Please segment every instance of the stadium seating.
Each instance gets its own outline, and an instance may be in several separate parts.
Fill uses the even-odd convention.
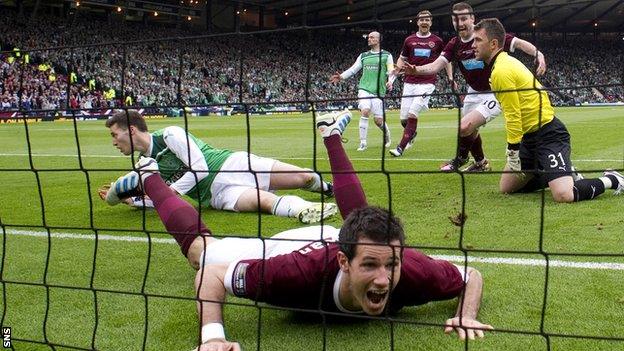
[[[311,33],[297,32],[234,37],[223,36],[204,39],[159,41],[126,46],[113,44],[90,47],[31,52],[22,74],[20,68],[25,56],[3,55],[0,59],[0,109],[17,108],[19,88],[23,92],[21,102],[23,109],[65,109],[67,104],[67,79],[71,80],[70,107],[86,109],[107,109],[124,104],[143,107],[241,103],[239,89],[244,103],[271,103],[289,101],[300,102],[252,106],[251,111],[287,106],[298,109],[305,109],[306,85],[309,80],[308,96],[312,99],[354,99],[357,95],[356,79],[336,85],[329,83],[328,78],[333,72],[345,70],[352,64],[359,53],[368,49],[360,33],[345,31],[319,31]],[[577,84],[592,85],[616,83],[618,78],[613,76],[622,57],[604,60],[600,57],[623,55],[622,51],[612,52],[614,38],[595,41],[593,37],[581,37],[563,41],[559,38],[542,36],[537,43],[546,56],[549,71],[541,80],[545,86],[556,88],[550,96],[555,105],[570,105],[591,102],[609,102],[624,101],[624,87],[576,88]],[[48,15],[41,15],[27,25],[12,11],[4,11],[0,17],[0,44],[4,50],[65,46],[190,36],[198,33],[129,23],[110,24],[94,18],[79,16],[66,20]],[[403,40],[407,33],[386,33],[383,47],[392,52],[396,61]],[[433,107],[454,106],[454,99],[449,94],[432,97],[431,103]],[[400,78],[385,105],[391,108],[398,106],[401,87]],[[451,92],[442,74],[435,92],[442,93]],[[348,103],[338,101],[318,105],[341,107]],[[530,62],[532,58],[524,56],[523,61]],[[182,82],[178,88],[178,75]]]

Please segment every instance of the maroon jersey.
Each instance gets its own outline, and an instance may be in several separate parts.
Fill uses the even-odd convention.
[[[430,63],[436,60],[442,51],[444,45],[442,39],[431,33],[425,37],[421,37],[417,34],[412,34],[405,39],[401,52],[401,57],[409,63],[413,65],[420,66]],[[405,75],[404,82],[414,84],[435,84],[438,75],[424,75],[420,76],[416,75]]]
[[[339,248],[337,243],[314,242],[297,251],[267,259],[255,259],[238,261],[233,269],[231,285],[234,295],[283,307],[340,312],[334,300],[333,290],[339,270],[336,254]],[[401,269],[401,277],[389,300],[389,311],[395,312],[406,306],[420,305],[431,301],[448,299],[457,297],[464,287],[463,278],[456,266],[446,261],[433,259],[413,249],[405,249]]]
[[[460,37],[454,36],[447,44],[441,54],[449,62],[457,62],[460,70],[469,86],[476,91],[487,91],[491,90],[489,83],[490,72],[490,68],[486,66],[484,62],[476,59],[472,46],[474,39],[466,42],[462,41]],[[507,32],[505,39],[504,50],[509,51],[511,46],[511,42],[515,37]]]

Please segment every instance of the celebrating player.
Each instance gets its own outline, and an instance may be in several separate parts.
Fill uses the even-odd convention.
[[[380,97],[384,97],[387,89],[391,91],[394,78],[394,63],[392,55],[387,50],[382,50],[380,45],[381,37],[379,32],[374,31],[368,34],[367,39],[370,50],[359,55],[354,64],[348,69],[341,73],[337,72],[329,78],[332,83],[337,83],[342,80],[350,78],[362,70],[363,72],[358,85],[358,97],[359,101],[358,106],[361,112],[359,127],[360,144],[357,151],[364,151],[367,147],[367,142],[368,120],[371,113],[373,114],[375,123],[381,130],[384,136],[384,141],[385,147],[389,147],[391,143],[390,131],[384,119],[384,105]]]
[[[489,71],[485,66],[483,62],[475,58],[473,47],[475,17],[472,7],[463,1],[452,6],[452,17],[453,25],[458,34],[449,41],[439,57],[433,63],[418,67],[414,66],[408,67],[417,74],[430,75],[438,72],[450,62],[456,62],[468,85],[467,94],[464,99],[459,134],[460,138],[456,157],[442,165],[440,169],[444,171],[456,171],[469,162],[469,152],[474,156],[474,163],[468,166],[462,170],[473,172],[487,171],[491,169],[489,162],[485,157],[478,128],[489,122],[499,115],[501,111],[499,103],[490,91],[489,78]],[[546,68],[543,54],[537,50],[534,45],[526,41],[507,34],[501,46],[505,51],[512,52],[517,48],[532,56],[536,56],[538,64],[537,75],[543,74]]]
[[[475,28],[473,48],[477,59],[485,62],[491,69],[491,87],[503,109],[507,134],[507,163],[504,171],[513,171],[518,173],[503,173],[500,182],[500,190],[504,193],[511,193],[519,191],[531,191],[541,187],[542,183],[547,183],[551,190],[553,198],[556,202],[574,202],[591,199],[603,193],[608,188],[615,189],[615,195],[624,191],[624,176],[614,171],[605,171],[604,176],[596,179],[573,180],[570,156],[570,136],[564,124],[555,115],[547,93],[526,66],[503,51],[506,33],[504,27],[498,19],[492,18],[480,21]],[[539,176],[536,171],[544,171]]]
[[[132,172],[117,181],[126,190],[139,186],[151,197],[166,228],[175,238],[192,265],[199,268],[196,278],[199,314],[202,327],[200,351],[216,349],[225,350],[238,350],[240,345],[226,340],[223,327],[222,306],[227,292],[236,296],[284,307],[317,310],[321,301],[320,309],[326,311],[356,314],[381,315],[384,311],[395,312],[406,306],[420,305],[433,301],[460,297],[456,315],[445,322],[445,333],[456,331],[461,339],[483,337],[483,331],[493,329],[490,325],[480,323],[477,319],[482,293],[482,277],[478,271],[470,267],[459,267],[446,261],[433,259],[413,249],[403,249],[404,235],[400,221],[386,210],[369,206],[358,178],[341,144],[341,135],[352,117],[348,111],[320,116],[316,123],[326,146],[332,171],[334,176],[336,202],[345,221],[340,230],[329,226],[306,227],[284,232],[264,241],[259,238],[235,238],[215,239],[199,219],[194,208],[176,196],[157,175],[158,167],[153,159],[141,159],[136,167],[140,173]]]
[[[416,135],[419,114],[427,110],[430,96],[434,91],[437,78],[435,74],[426,76],[406,74],[404,78],[404,85],[401,102],[400,120],[404,130],[402,138],[396,148],[388,151],[395,157],[400,157],[407,148],[411,146]],[[443,40],[430,32],[432,21],[432,15],[430,11],[424,10],[418,13],[417,18],[418,32],[409,36],[405,39],[397,65],[397,70],[402,70],[406,63],[415,66],[419,66],[430,63],[436,60],[442,51],[443,45]],[[450,82],[453,80],[451,63],[447,63],[446,70]]]
[[[264,212],[284,217],[296,217],[303,223],[317,222],[336,213],[336,205],[331,203],[313,203],[292,195],[278,196],[271,192],[273,190],[301,188],[312,192],[322,192],[327,196],[332,196],[332,184],[321,180],[319,174],[283,162],[246,153],[213,148],[179,127],[173,126],[149,133],[144,119],[137,111],[129,110],[116,113],[105,124],[110,130],[114,146],[124,155],[130,155],[134,151],[157,160],[161,176],[176,193],[188,196],[203,205],[209,205],[216,209],[243,212],[260,210]],[[110,204],[115,204],[119,202],[107,188],[100,190],[100,196]],[[142,206],[144,199],[134,199],[135,205]],[[147,197],[144,202],[149,206],[152,202]],[[255,173],[249,172],[249,164]]]

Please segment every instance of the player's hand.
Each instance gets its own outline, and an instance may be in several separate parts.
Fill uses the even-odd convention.
[[[459,88],[459,84],[454,80],[450,80],[452,92],[457,94],[460,92]],[[465,94],[460,94],[458,95],[459,101],[459,105],[462,105],[465,97]]]
[[[537,59],[536,57],[538,68],[537,66],[536,72],[537,76],[541,76],[545,73],[546,69],[546,64],[544,56],[541,52],[538,52]]]
[[[106,184],[98,188],[98,194],[101,199],[102,200],[106,202],[107,194],[111,187],[111,184]],[[122,198],[122,203],[126,204],[127,205],[132,206],[134,203],[131,197],[123,199]]]
[[[405,69],[404,65],[399,65],[397,64],[394,68],[394,74],[397,76],[399,76],[403,74]]]
[[[342,79],[340,75],[340,72],[335,72],[330,78],[330,82],[335,84],[336,83],[340,82]]]
[[[388,92],[392,91],[393,87],[393,83],[389,82],[386,82],[386,87]]]
[[[447,334],[451,334],[454,330],[458,335],[459,339],[465,340],[467,336],[469,340],[474,340],[476,336],[478,338],[484,338],[484,330],[493,330],[494,328],[490,325],[482,323],[474,319],[466,317],[461,318],[461,324],[460,321],[460,317],[449,318],[445,323],[445,327],[444,332]]]
[[[517,172],[521,171],[521,162],[519,156],[519,150],[515,150],[507,149],[506,154],[507,160],[507,164],[510,170]]]
[[[101,200],[106,201],[106,197],[109,190],[111,186],[110,184],[105,184],[107,185],[104,185],[99,188],[98,189],[98,194],[101,199]]]
[[[418,75],[420,74],[417,66],[407,63],[405,63],[405,67],[404,70],[406,75]]]
[[[197,348],[193,349],[193,351],[241,351],[241,348],[238,342],[230,342],[226,340],[222,339],[212,339],[201,345]]]
[[[512,171],[517,172],[515,175],[520,178],[524,178],[526,174],[522,173],[521,161],[519,155],[519,150],[517,150],[507,149],[506,153],[507,159],[507,168]]]

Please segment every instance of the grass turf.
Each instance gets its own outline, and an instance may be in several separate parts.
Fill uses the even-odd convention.
[[[4,141],[0,159],[0,177],[6,181],[0,191],[0,223],[3,227],[2,286],[4,315],[3,326],[12,326],[13,338],[88,349],[111,350],[190,350],[196,338],[197,326],[192,283],[194,274],[174,244],[70,239],[11,235],[17,231],[44,231],[47,226],[54,233],[71,233],[167,237],[155,212],[144,212],[123,206],[110,207],[98,200],[96,188],[131,169],[131,161],[114,150],[102,121],[38,123],[0,125],[0,137]],[[622,200],[608,192],[596,200],[567,205],[554,203],[546,190],[542,218],[542,193],[508,196],[497,193],[499,174],[437,174],[438,165],[455,154],[457,111],[430,111],[421,117],[416,145],[397,160],[381,148],[382,135],[370,122],[368,151],[357,152],[357,116],[345,135],[351,141],[344,145],[361,177],[370,204],[390,207],[405,223],[408,242],[430,254],[461,254],[466,250],[475,255],[542,259],[541,251],[551,259],[624,263]],[[483,340],[467,344],[470,350],[569,350],[611,350],[624,347],[624,342],[577,338],[569,335],[624,338],[624,295],[621,291],[624,281],[621,271],[564,268],[540,267],[479,263],[470,263],[483,273],[486,285],[480,319],[498,328]],[[441,323],[454,313],[456,301],[439,302],[403,310],[392,324],[382,320],[349,320],[258,307],[246,300],[228,299],[236,304],[225,307],[226,332],[246,349],[283,350],[323,349],[338,350],[396,349],[401,350],[464,350],[466,344],[442,333]],[[269,116],[189,118],[188,130],[213,146],[252,152],[316,170],[330,178],[325,151],[320,140],[316,140],[310,115]],[[603,168],[624,168],[624,109],[618,107],[557,109],[572,135],[573,161],[586,177],[598,176]],[[267,215],[231,213],[202,209],[202,218],[217,235],[268,236],[299,225],[296,221]],[[485,150],[496,172],[503,168],[505,141],[503,122],[501,117],[482,129]],[[185,126],[182,119],[149,120],[150,131],[170,125]],[[396,112],[389,112],[388,119],[395,143],[402,133]],[[463,230],[448,220],[464,208],[468,218]],[[51,349],[33,342],[15,341],[15,350]],[[317,200],[319,195],[291,190],[306,199]],[[341,220],[336,217],[327,223],[340,227]],[[548,283],[544,317],[544,286]]]

